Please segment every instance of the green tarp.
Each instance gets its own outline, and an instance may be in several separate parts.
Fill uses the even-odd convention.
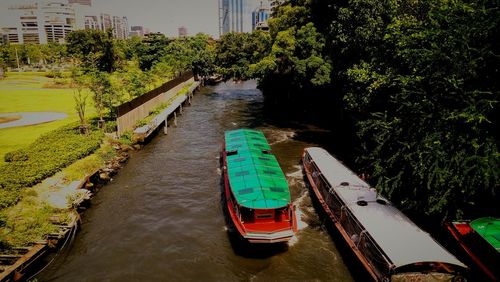
[[[271,209],[283,207],[289,204],[290,200],[290,195],[288,185],[285,177],[275,157],[270,151],[271,149],[264,135],[261,131],[246,129],[239,129],[225,132],[225,144],[227,155],[227,166],[230,185],[238,203],[242,206],[255,209]]]

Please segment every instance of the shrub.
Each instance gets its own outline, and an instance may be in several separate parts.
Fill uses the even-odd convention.
[[[130,131],[125,131],[120,137],[120,142],[127,145],[132,145],[134,143],[133,140],[133,133]]]
[[[41,136],[30,145],[25,148],[10,153],[6,159],[10,161],[0,166],[0,209],[11,205],[16,202],[19,196],[18,191],[23,188],[32,186],[51,176],[73,162],[90,154],[98,148],[102,141],[103,135],[102,131],[94,130],[87,135],[80,135],[77,123],[65,126]]]
[[[28,155],[26,151],[22,149],[20,149],[18,150],[6,153],[4,157],[4,160],[5,162],[26,161],[29,159]]]
[[[112,120],[110,121],[106,121],[104,129],[106,133],[112,133],[117,131],[117,124],[116,120]]]

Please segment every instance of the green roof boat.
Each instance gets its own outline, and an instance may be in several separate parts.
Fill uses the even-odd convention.
[[[469,221],[457,221],[446,224],[448,229],[463,251],[464,256],[470,263],[472,267],[480,277],[474,277],[479,281],[485,280],[500,281],[500,218],[490,217],[484,217]]]
[[[275,156],[271,153],[271,148],[262,132],[257,130],[245,129],[239,129],[225,132],[224,144],[222,154],[224,179],[228,209],[232,219],[242,236],[252,242],[276,242],[289,240],[296,230],[296,221],[287,182]]]

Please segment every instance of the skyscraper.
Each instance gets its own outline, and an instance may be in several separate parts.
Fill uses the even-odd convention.
[[[187,37],[187,28],[183,26],[182,26],[178,28],[178,36],[181,37]]]
[[[229,32],[244,32],[243,22],[245,8],[246,1],[242,0],[219,0],[219,34],[221,35],[225,34]]]
[[[252,31],[255,30],[261,30],[268,31],[269,27],[267,22],[270,16],[270,10],[268,6],[263,3],[265,2],[261,2],[259,7],[252,12]]]

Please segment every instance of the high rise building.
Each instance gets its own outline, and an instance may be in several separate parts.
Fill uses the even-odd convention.
[[[246,1],[242,0],[219,0],[219,34],[222,35],[231,32],[243,32],[244,30],[243,21],[244,23],[244,11],[246,11]]]
[[[137,36],[142,37],[149,33],[149,29],[145,28],[142,26],[131,26],[130,36]]]
[[[74,30],[75,24],[75,13],[72,7],[62,1],[47,1],[46,4],[41,7],[41,10],[45,21],[44,25],[45,29],[47,42],[57,42],[62,43],[65,39],[67,34]]]
[[[37,44],[45,44],[49,42],[62,42],[68,33],[74,30],[75,20],[75,13],[67,3],[67,1],[61,0],[55,0],[51,1],[42,1],[21,5],[17,5],[9,7],[14,25],[2,28],[4,34],[7,42],[11,43],[28,44],[26,43]]]
[[[252,30],[261,30],[268,31],[269,27],[267,22],[270,16],[270,10],[269,6],[264,4],[266,2],[261,2],[259,7],[252,12]]]
[[[4,43],[21,44],[45,44],[51,42],[57,42],[62,43],[71,31],[81,29],[93,29],[105,31],[109,29],[113,29],[113,37],[121,39],[128,38],[128,21],[126,17],[111,16],[110,14],[100,13],[94,10],[91,6],[91,0],[69,1],[73,4],[68,4],[68,0],[38,0],[33,3],[19,4],[9,7],[9,12],[4,16],[9,17],[7,22],[12,23],[8,26],[0,27],[0,33]]]
[[[113,37],[119,39],[124,39],[128,38],[128,21],[126,17],[122,17],[114,16],[112,18],[112,27]]]
[[[111,15],[109,14],[104,13],[100,13],[99,15],[100,25],[100,30],[105,31],[106,31],[112,28],[112,24]]]
[[[183,26],[182,26],[178,28],[178,36],[181,37],[187,37],[187,28]]]

